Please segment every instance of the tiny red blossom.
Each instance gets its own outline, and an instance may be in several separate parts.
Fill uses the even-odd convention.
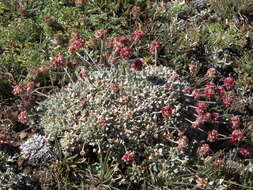
[[[224,160],[223,162],[222,158],[219,157],[215,158],[215,159],[212,164],[214,167],[219,167],[223,165],[224,164]]]
[[[18,117],[18,121],[23,124],[26,124],[28,121],[28,116],[26,111],[22,111],[24,112],[19,113]]]
[[[240,118],[235,116],[231,118],[230,119],[231,123],[232,121],[232,129],[235,129],[239,127],[241,123],[240,120]]]
[[[233,100],[230,96],[226,95],[223,97],[223,102],[225,106],[226,107],[230,107],[232,105],[233,101]]]
[[[208,132],[208,136],[207,141],[212,142],[216,141],[217,139],[218,141],[219,132],[217,130],[213,130]]]
[[[145,34],[144,33],[142,30],[136,30],[133,32],[134,38],[135,41],[142,40]]]
[[[135,155],[135,153],[131,151],[128,151],[123,155],[122,159],[125,163],[130,164],[134,161]]]
[[[161,111],[163,118],[167,118],[171,116],[173,110],[172,109],[170,106],[166,106],[162,108]]]
[[[113,44],[113,50],[116,52],[120,51],[121,49],[125,47],[125,46],[122,42],[116,41],[114,41]]]
[[[212,82],[208,82],[207,87],[211,88],[215,88],[217,86]]]
[[[12,93],[15,95],[19,95],[24,92],[25,88],[24,84],[18,84],[20,85],[15,85],[13,88]]]
[[[68,67],[71,69],[75,68],[76,64],[77,66],[77,61],[75,59],[70,61],[69,60]]]
[[[150,45],[150,47],[149,51],[151,55],[155,55],[157,52],[157,55],[160,51],[162,47],[162,43],[158,41],[152,41]]]
[[[190,87],[185,87],[183,90],[184,93],[190,93],[191,89]]]
[[[88,72],[89,72],[87,68],[86,67],[82,67],[79,73],[78,73],[80,77],[80,78],[84,78],[88,76]]]
[[[121,104],[127,104],[129,102],[129,98],[126,96],[124,96],[120,98],[119,101]]]
[[[208,183],[207,179],[203,178],[198,178],[194,181],[198,184],[196,186],[201,189],[205,189],[208,184]]]
[[[63,55],[57,55],[59,56],[55,56],[51,61],[51,64],[55,66],[59,66],[63,65],[65,58]]]
[[[190,73],[195,73],[197,71],[198,67],[199,66],[192,64],[187,65],[189,66]]]
[[[211,119],[213,122],[218,121],[220,117],[219,113],[218,113],[214,112],[216,113],[211,113]]]
[[[206,97],[210,99],[214,97],[215,96],[215,92],[214,88],[210,87],[208,87],[204,89],[204,93]]]
[[[218,87],[219,95],[221,97],[223,97],[225,95],[225,91],[224,87]]]
[[[240,154],[241,154],[245,157],[248,157],[250,155],[250,151],[246,148],[241,147],[239,150]]]
[[[235,130],[234,130],[230,136],[230,142],[233,144],[235,144],[242,140],[244,138],[244,134],[241,130],[237,129]]]
[[[205,113],[208,107],[206,103],[202,101],[201,101],[197,103],[197,105],[196,109],[195,109],[198,114],[201,115]]]
[[[208,144],[202,144],[204,145],[200,145],[202,146],[198,148],[198,154],[202,156],[203,156],[207,155],[210,150],[210,148]]]
[[[129,40],[129,39],[124,36],[119,36],[115,38],[114,37],[114,41],[115,41],[125,44],[130,41]]]
[[[100,122],[100,124],[104,126],[108,124],[109,123],[107,119],[101,119]]]
[[[234,79],[232,77],[228,77],[224,79],[224,85],[228,90],[233,88],[234,86]]]
[[[133,61],[131,65],[131,67],[135,69],[137,71],[141,71],[143,68],[143,64],[141,60],[140,59],[136,59],[138,60]]]
[[[132,53],[132,49],[128,47],[125,47],[121,48],[120,52],[120,56],[125,59],[129,59],[131,57]]]
[[[78,32],[73,32],[72,34],[72,38],[69,42],[68,51],[73,54],[74,53],[80,49],[80,48],[84,47],[85,43],[85,42],[84,38],[80,36]]]
[[[179,79],[179,75],[175,73],[174,73],[170,75],[169,76],[170,81],[171,80],[175,80]]]
[[[192,93],[192,95],[194,98],[195,99],[199,99],[201,96],[201,90],[199,89],[194,89]]]

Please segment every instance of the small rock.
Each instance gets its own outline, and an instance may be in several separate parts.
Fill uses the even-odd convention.
[[[52,152],[51,151],[51,147],[47,141],[46,142],[46,138],[40,135],[36,134],[35,134],[20,146],[21,154],[21,156],[27,160],[28,160],[29,163],[34,164],[45,164],[53,160]]]

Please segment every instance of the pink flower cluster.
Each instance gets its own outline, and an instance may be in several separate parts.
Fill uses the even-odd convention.
[[[124,47],[120,49],[120,56],[125,59],[129,59],[131,57],[132,53],[132,49],[128,47]]]
[[[239,150],[240,154],[241,154],[245,157],[246,157],[250,156],[251,152],[248,148],[240,147]]]
[[[130,164],[134,161],[135,155],[136,154],[132,151],[128,151],[123,155],[122,159],[126,164]]]
[[[207,155],[210,150],[210,148],[208,144],[203,144],[202,146],[198,148],[198,154],[202,156],[203,156]]]
[[[64,64],[65,58],[63,55],[57,55],[59,56],[55,56],[51,61],[51,64],[55,66],[62,66]]]
[[[81,35],[77,32],[75,32],[72,34],[72,38],[69,42],[68,51],[73,54],[74,53],[80,49],[80,48],[84,47],[85,43],[85,42],[84,38],[80,36]]]
[[[137,41],[142,40],[145,34],[144,33],[142,30],[136,30],[133,32],[134,40]]]
[[[163,118],[167,118],[171,116],[172,115],[172,111],[173,111],[171,107],[170,106],[166,106],[162,108],[161,111]]]
[[[208,184],[208,180],[207,179],[198,177],[195,181],[196,182],[196,186],[201,189],[205,189],[206,188]]]
[[[123,36],[119,36],[114,38],[113,39],[113,50],[116,52],[120,51],[120,50],[127,45],[125,44],[129,42],[128,38],[127,38]]]
[[[198,115],[202,115],[206,112],[208,107],[206,103],[202,101],[201,101],[197,103],[197,105],[196,109],[195,109]]]
[[[215,95],[215,91],[214,87],[210,86],[207,86],[204,90],[204,92],[205,96],[209,99],[213,98]]]
[[[244,138],[244,134],[241,130],[237,129],[235,130],[234,130],[230,136],[230,141],[232,144],[236,144]]]
[[[20,112],[18,116],[18,121],[23,124],[26,124],[28,121],[28,116],[26,111],[22,111],[24,112]]]
[[[218,141],[219,133],[217,130],[213,130],[208,132],[208,136],[207,141],[212,142],[216,141],[217,139]]]
[[[224,86],[227,87],[225,88],[229,90],[233,88],[234,86],[234,79],[232,77],[228,77],[224,79]]]
[[[12,93],[15,95],[19,95],[23,93],[25,89],[25,88],[24,84],[17,84],[19,85],[15,85],[13,88]]]
[[[141,60],[139,59],[136,60],[131,63],[131,67],[135,69],[137,71],[141,71],[143,68],[143,64]]]
[[[240,123],[240,118],[236,116],[235,116],[231,118],[230,119],[230,120],[232,124],[231,128],[232,126],[232,129],[236,129],[240,126],[241,122]]]
[[[152,41],[150,45],[150,47],[149,51],[151,55],[155,55],[157,53],[158,54],[162,48],[162,43],[158,41]]]

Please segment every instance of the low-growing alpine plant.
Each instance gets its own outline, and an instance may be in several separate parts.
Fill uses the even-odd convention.
[[[100,151],[119,149],[118,151],[112,151],[117,154],[131,151],[140,152],[140,150],[145,151],[145,143],[152,144],[156,142],[162,134],[169,130],[165,125],[164,119],[176,114],[177,101],[183,88],[188,84],[178,79],[173,79],[175,72],[165,67],[147,66],[141,71],[136,71],[128,65],[122,67],[104,68],[104,70],[88,72],[87,76],[81,79],[76,83],[71,83],[63,90],[55,95],[53,95],[39,106],[37,110],[44,110],[45,112],[42,116],[40,126],[44,129],[45,133],[57,139],[68,135],[72,135],[86,143],[90,143],[97,144]],[[149,138],[153,139],[152,143]]]
[[[0,160],[1,164],[0,188],[28,188],[35,189],[39,186],[43,189],[207,189],[252,189],[252,158],[253,154],[252,137],[252,56],[253,39],[252,16],[252,0],[212,0],[142,1],[122,1],[46,0],[42,2],[31,0],[14,1],[2,0],[0,4],[0,126]],[[44,143],[45,152],[39,151]]]

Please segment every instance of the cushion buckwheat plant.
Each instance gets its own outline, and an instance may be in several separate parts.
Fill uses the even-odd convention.
[[[175,123],[177,117],[180,117],[178,104],[178,100],[182,91],[186,87],[187,82],[180,80],[174,71],[162,66],[147,66],[141,71],[136,71],[128,65],[123,68],[111,68],[107,70],[93,71],[89,72],[85,78],[81,79],[75,83],[70,84],[60,92],[53,95],[39,106],[37,110],[44,111],[39,124],[48,136],[49,135],[55,139],[60,139],[60,143],[65,153],[73,153],[73,146],[76,140],[83,144],[83,147],[88,144],[94,147],[93,152],[100,154],[111,152],[111,157],[125,167],[130,167],[137,164],[139,168],[141,164],[160,158],[160,160],[168,159],[164,155],[169,154],[173,140],[171,142],[169,132]],[[174,122],[168,122],[171,118]],[[78,150],[84,152],[88,150]],[[133,173],[131,178],[134,179]]]

